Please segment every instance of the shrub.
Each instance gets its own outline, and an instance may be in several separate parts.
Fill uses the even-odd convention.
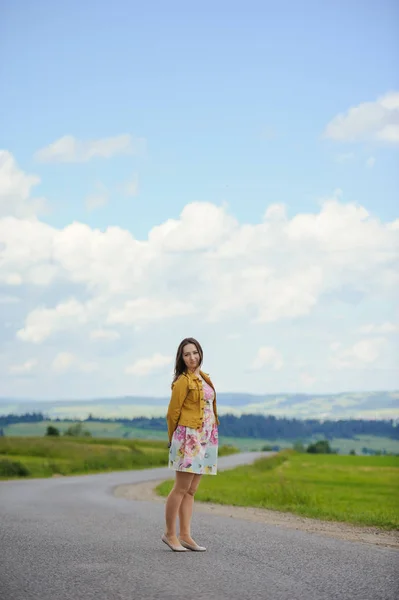
[[[12,477],[14,476],[18,477],[19,476],[26,476],[30,475],[30,471],[24,464],[19,461],[11,461],[7,459],[0,459],[0,476]]]
[[[223,445],[219,447],[218,452],[218,456],[225,456],[233,454],[239,452],[239,450],[235,447],[232,445],[226,444],[228,445]]]
[[[59,436],[60,434],[60,433],[59,429],[51,425],[50,424],[47,428],[45,436]]]
[[[328,440],[321,440],[309,445],[307,449],[308,454],[309,453],[322,454],[329,454],[333,453]]]
[[[91,437],[91,433],[88,431],[83,429],[83,427],[82,423],[77,423],[70,426],[65,430],[64,434],[65,436],[78,437]]]

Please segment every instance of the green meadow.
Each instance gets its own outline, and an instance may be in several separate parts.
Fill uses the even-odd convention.
[[[337,450],[341,454],[348,454],[353,450],[358,454],[362,454],[363,448],[389,453],[399,454],[399,441],[385,437],[359,435],[352,439],[342,438],[334,438],[330,443],[331,447]],[[284,438],[272,439],[238,438],[221,437],[220,438],[224,444],[233,444],[238,447],[241,451],[257,451],[262,449],[265,445],[274,446],[279,446],[280,449],[289,449],[293,447],[295,442]],[[321,438],[315,436],[301,440],[305,447]]]
[[[168,449],[165,441],[136,439],[132,440],[116,438],[79,438],[63,436],[59,437],[0,437],[0,479],[8,479],[16,477],[49,477],[59,475],[72,475],[121,470],[140,469],[165,466],[168,464]],[[220,447],[220,456],[237,452],[237,449],[230,447]]]
[[[217,477],[204,477],[195,498],[201,501],[231,505],[264,508],[293,513],[303,516],[327,520],[342,521],[360,525],[375,526],[388,529],[399,529],[398,495],[399,491],[399,456],[353,456],[310,454],[300,454],[288,449],[270,458],[263,458],[250,465],[219,473]],[[167,496],[174,481],[166,481],[156,488],[161,496]]]
[[[130,440],[139,440],[143,439],[166,442],[167,436],[166,432],[154,430],[135,428],[118,423],[94,421],[84,421],[83,425],[93,437],[106,438],[122,438]],[[352,450],[361,455],[363,447],[378,451],[399,454],[399,441],[383,437],[358,435],[355,439],[334,438],[331,442],[331,446],[336,449],[342,454],[348,454]],[[48,425],[53,425],[63,432],[70,426],[70,422],[62,421],[56,422],[45,421],[37,423],[18,423],[2,427],[6,437],[44,436]],[[260,450],[266,445],[277,446],[281,449],[292,448],[294,442],[283,438],[275,439],[235,438],[220,436],[220,445],[233,445],[241,451],[255,451]],[[318,438],[309,438],[301,441],[306,445],[313,442]]]

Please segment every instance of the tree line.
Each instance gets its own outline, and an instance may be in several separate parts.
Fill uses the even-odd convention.
[[[220,417],[219,435],[229,437],[243,437],[273,440],[278,439],[295,440],[308,438],[312,436],[321,436],[328,440],[339,438],[352,439],[359,435],[369,435],[399,439],[399,428],[394,420],[373,420],[355,419],[323,420],[311,419],[303,420],[292,418],[280,418],[273,416],[247,414],[239,416],[228,414]],[[162,417],[145,418],[145,417],[107,419],[103,418],[97,418],[91,414],[86,419],[82,419],[81,423],[93,421],[108,423],[117,423],[136,428],[156,430],[166,432],[166,420]],[[51,419],[39,411],[39,413],[11,414],[0,416],[0,428],[17,423],[36,423],[42,421],[61,422],[59,421],[75,423],[78,419]]]

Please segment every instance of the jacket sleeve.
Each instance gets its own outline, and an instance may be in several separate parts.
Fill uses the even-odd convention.
[[[183,404],[188,392],[188,386],[186,377],[182,376],[176,380],[172,386],[172,393],[166,417],[167,421],[169,444],[171,442],[173,434],[177,426]]]

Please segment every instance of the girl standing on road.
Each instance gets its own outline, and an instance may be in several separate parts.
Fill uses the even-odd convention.
[[[203,359],[203,351],[198,341],[193,338],[185,338],[180,344],[177,350],[171,398],[167,413],[167,419],[169,443],[169,467],[176,471],[175,484],[167,499],[165,511],[166,527],[162,540],[174,551],[205,551],[206,548],[198,545],[191,536],[191,523],[195,494],[203,474],[217,475],[218,434],[218,421],[215,389],[208,375],[200,370]],[[178,538],[176,531],[177,516],[179,516],[180,532]]]

